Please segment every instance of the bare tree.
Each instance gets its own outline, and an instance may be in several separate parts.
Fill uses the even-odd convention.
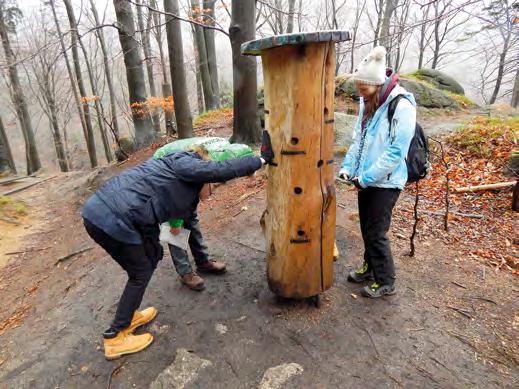
[[[160,61],[163,79],[162,86],[162,95],[165,100],[172,98],[172,93],[171,84],[169,83],[166,59],[163,48],[161,15],[158,11],[149,10],[152,12],[154,25],[154,33],[159,51]],[[175,128],[173,114],[173,109],[166,109],[164,113],[166,124],[166,133],[169,135],[173,135]],[[158,9],[157,5],[155,0],[150,0],[151,7],[154,9]]]
[[[188,138],[193,136],[192,118],[189,105],[184,65],[184,60],[180,22],[178,18],[171,16],[171,14],[175,15],[179,14],[178,0],[164,0],[164,9],[166,13],[166,27],[170,65],[171,76],[173,91],[175,113],[177,124],[179,138]]]
[[[79,37],[76,18],[75,20],[74,12],[70,0],[63,0],[66,10],[70,26],[71,48],[75,73],[78,89],[82,102],[82,110],[86,127],[87,135],[87,145],[92,167],[94,167],[98,165],[95,144],[95,140],[88,98],[82,75],[81,64],[78,49],[78,41]]]
[[[499,61],[497,71],[497,75],[494,88],[489,103],[491,104],[495,103],[499,95],[503,80],[507,58],[509,54],[510,49],[519,43],[518,35],[518,29],[514,22],[512,12],[512,4],[509,3],[509,0],[494,0],[486,9],[491,19],[492,24],[491,28],[497,29],[502,40],[502,45],[499,54]],[[517,59],[515,62],[517,65]]]
[[[398,0],[386,0],[384,10],[380,24],[380,30],[378,36],[378,40],[379,44],[389,49],[391,45],[390,26],[392,16],[394,12],[398,5]]]
[[[515,108],[519,107],[519,67],[518,67],[515,74],[514,86],[512,91],[511,106]]]
[[[148,77],[148,81],[150,92],[150,96],[155,97],[157,94],[155,85],[151,45],[150,38],[151,24],[152,18],[149,10],[146,26],[144,22],[143,9],[140,5],[142,0],[136,0],[138,6],[136,7],[139,30],[140,30],[142,44]],[[155,106],[151,110],[153,126],[156,133],[160,133],[160,114]]]
[[[28,45],[35,54],[34,58],[29,63],[31,70],[31,74],[36,82],[37,88],[33,88],[33,82],[29,85],[40,106],[48,120],[58,163],[61,171],[65,172],[69,171],[69,166],[62,136],[62,132],[59,122],[59,106],[57,96],[58,85],[60,78],[60,68],[58,62],[61,56],[58,46],[48,44],[52,39],[51,33],[47,27],[47,23],[42,12],[41,19],[35,27],[31,25],[27,27],[30,33],[30,40],[28,39]]]
[[[367,0],[356,0],[356,4],[355,11],[354,21],[351,27],[352,37],[350,45],[351,49],[350,50],[350,73],[353,73],[355,69],[355,48],[357,40],[359,28],[362,16],[366,7]]]
[[[113,135],[118,144],[119,138],[119,126],[117,116],[116,100],[110,65],[103,30],[100,26],[101,24],[95,4],[94,0],[90,0],[91,10],[94,18],[96,29],[96,35],[99,42],[103,59],[104,71],[105,79],[108,89],[110,101],[110,107],[111,119],[108,125],[112,129]]]
[[[199,54],[195,43],[194,52],[194,65],[192,66],[195,76],[196,80],[197,102],[198,112],[199,114],[205,111],[204,98],[201,76]],[[193,42],[196,42],[195,26],[192,23],[191,27],[192,37]]]
[[[7,134],[6,133],[2,118],[0,116],[0,175],[7,173],[11,173],[16,174],[17,172],[10,146]]]
[[[198,70],[202,85],[205,108],[208,110],[212,110],[216,108],[216,103],[212,85],[207,54],[206,43],[203,28],[199,25],[192,25],[194,30],[194,35],[195,39],[194,44],[195,47]],[[203,21],[203,12],[201,11],[200,2],[197,0],[191,0],[191,16],[194,20]]]
[[[132,10],[129,2],[122,0],[113,0],[118,24],[119,38],[123,52],[129,93],[129,98],[135,132],[135,138],[136,150],[152,142],[155,138],[147,102],[144,74],[139,44],[135,37],[135,28]]]
[[[232,141],[240,143],[254,143],[260,141],[260,121],[257,106],[257,63],[255,57],[242,56],[241,51],[241,44],[254,39],[256,30],[255,25],[256,20],[255,13],[255,0],[232,1],[232,17],[229,31],[232,49],[233,63],[234,116]]]
[[[9,74],[9,85],[11,97],[13,102],[24,139],[26,147],[27,174],[31,174],[37,171],[41,168],[40,160],[36,144],[31,118],[25,96],[23,92],[23,88],[20,82],[15,56],[10,44],[9,33],[15,30],[15,24],[16,18],[20,16],[21,12],[15,5],[5,0],[0,0],[0,39],[1,39]]]
[[[205,39],[205,45],[207,53],[207,58],[212,87],[213,99],[215,100],[215,104],[217,108],[220,106],[220,94],[218,72],[215,41],[215,31],[212,29],[204,28],[203,31]],[[204,24],[211,26],[215,26],[215,6],[216,0],[203,0],[203,5],[205,17],[204,18]]]
[[[431,23],[421,23],[419,33],[418,49],[419,53],[418,60],[418,69],[422,69],[424,64],[424,60],[425,52],[431,41],[433,35],[430,32]],[[421,21],[425,21],[429,19],[431,6],[432,3],[429,3],[422,7],[421,6],[421,11],[418,17]]]
[[[411,35],[414,29],[408,28],[408,22],[411,6],[411,0],[401,0],[401,2],[395,11],[394,17],[395,21],[392,31],[392,33],[389,66],[393,67],[398,72],[404,61],[408,46],[410,42]]]

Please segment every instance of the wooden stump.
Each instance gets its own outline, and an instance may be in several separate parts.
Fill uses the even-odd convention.
[[[333,32],[292,34],[269,38],[243,44],[242,53],[262,56],[264,79],[266,128],[270,134],[275,155],[276,166],[268,166],[267,208],[264,215],[264,226],[267,248],[267,271],[269,287],[278,296],[293,298],[303,298],[315,296],[330,288],[333,282],[333,255],[335,235],[336,201],[334,182],[333,145],[334,141],[333,125],[334,119],[335,62],[336,58],[335,42],[348,39],[348,32]]]

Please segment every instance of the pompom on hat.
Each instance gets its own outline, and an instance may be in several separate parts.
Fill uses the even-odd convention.
[[[383,85],[386,79],[386,49],[382,46],[377,46],[362,60],[355,71],[351,76],[351,80],[360,83],[372,85]]]

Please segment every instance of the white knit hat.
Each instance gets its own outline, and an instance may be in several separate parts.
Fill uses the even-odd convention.
[[[354,81],[366,84],[375,85],[381,85],[385,82],[386,74],[386,49],[382,46],[377,46],[360,62],[352,77]]]

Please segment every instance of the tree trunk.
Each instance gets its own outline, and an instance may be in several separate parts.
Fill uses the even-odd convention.
[[[171,76],[174,101],[174,106],[179,138],[188,138],[193,136],[192,118],[188,98],[184,65],[184,61],[180,21],[171,16],[166,16],[166,26]],[[164,10],[175,15],[179,14],[178,0],[164,0]]]
[[[139,149],[146,145],[150,144],[155,138],[149,111],[147,105],[147,100],[145,83],[139,44],[135,38],[135,28],[132,10],[130,4],[124,0],[115,0],[113,1],[119,28],[118,33],[124,57],[129,95],[129,99],[135,130],[135,148]]]
[[[203,29],[207,54],[207,58],[212,87],[213,97],[217,108],[220,108],[220,96],[218,72],[215,43],[215,31],[211,29],[207,28]],[[207,15],[205,19],[205,24],[213,26],[215,25],[214,18],[215,20],[215,0],[203,0],[204,12]]]
[[[60,168],[61,172],[68,172],[69,168],[60,130],[55,99],[51,89],[48,79],[48,75],[44,75],[45,79],[43,87],[43,91],[45,94],[45,100],[48,110],[46,110],[48,117],[51,131],[53,138],[56,154]]]
[[[386,0],[386,5],[384,11],[383,17],[381,22],[379,34],[379,44],[389,49],[390,44],[391,46],[390,28],[390,24],[392,15],[398,3],[398,0]]]
[[[204,104],[204,99],[202,83],[200,73],[200,61],[198,51],[195,44],[194,57],[195,55],[195,71],[196,85],[197,95],[198,115],[205,111]],[[193,42],[196,42],[196,34],[194,26],[195,25],[191,25],[192,34]]]
[[[107,85],[109,93],[110,100],[111,120],[111,129],[117,144],[119,139],[119,128],[118,124],[117,115],[116,101],[114,89],[107,51],[104,37],[103,28],[99,28],[95,31],[100,44],[103,59],[105,78]],[[100,25],[99,17],[95,5],[94,0],[90,0],[91,7],[96,25],[96,27]]]
[[[241,43],[255,39],[255,0],[232,1],[232,14],[230,30],[230,39],[232,48],[233,62],[233,80],[234,104],[233,108],[234,112],[233,131],[232,141],[240,143],[254,143],[260,141],[260,121],[258,113],[257,100],[257,65],[256,58],[241,55]]]
[[[378,0],[377,21],[377,26],[376,24],[374,43],[373,42],[374,47],[375,47],[380,44],[379,40],[379,36],[381,27],[382,19],[383,21],[384,5],[384,0]]]
[[[508,53],[511,31],[509,31],[506,37],[503,45],[503,49],[499,57],[498,72],[494,89],[492,95],[490,99],[489,104],[494,104],[498,97],[502,82],[504,74],[506,59]]]
[[[81,48],[83,53],[86,66],[93,96],[96,111],[97,119],[98,126],[102,141],[106,160],[109,163],[113,161],[113,157],[112,152],[106,131],[104,123],[104,110],[101,102],[101,98],[98,92],[96,82],[90,62],[88,58],[88,54],[86,49],[81,39],[78,36],[78,42]]]
[[[293,33],[294,27],[295,1],[297,0],[287,0],[289,1],[288,8],[288,12],[287,33]]]
[[[8,170],[15,175],[17,173],[16,168],[12,154],[8,139],[3,122],[0,116],[0,174],[2,174]]]
[[[515,108],[517,108],[519,105],[519,67],[516,71],[514,85],[512,93],[511,106]]]
[[[148,16],[146,26],[145,26],[142,7],[138,5],[137,8],[137,12],[139,29],[141,32],[141,38],[143,49],[146,65],[150,95],[152,97],[156,97],[157,95],[154,79],[154,75],[152,57],[150,38],[151,21],[151,10]],[[160,116],[157,107],[152,107],[151,110],[153,126],[156,133],[160,133]],[[136,0],[137,4],[141,4],[141,0]]]
[[[31,174],[37,171],[42,167],[40,161],[30,115],[26,100],[23,91],[18,74],[15,57],[11,47],[6,24],[4,19],[3,4],[0,7],[0,36],[5,55],[9,76],[11,98],[13,102],[25,142],[26,148],[27,174]]]
[[[159,51],[163,79],[162,88],[163,97],[165,100],[170,99],[172,95],[171,88],[171,84],[169,83],[168,76],[167,66],[162,42],[162,34],[161,15],[157,12],[153,12],[154,25],[155,31],[155,35]],[[166,134],[172,136],[175,132],[175,127],[174,123],[173,110],[165,109]],[[150,0],[151,8],[158,9],[157,5],[155,0]]]
[[[54,0],[49,0],[49,4],[51,8],[56,28],[57,33],[59,38],[60,44],[65,62],[75,102],[82,128],[85,140],[87,144],[87,149],[90,150],[88,147],[89,143],[88,133],[87,129],[77,88],[74,78],[74,75],[70,63],[68,55],[67,49],[64,42],[62,33],[58,18],[56,13]],[[93,167],[97,164],[97,160],[94,166],[93,164],[92,156],[89,151],[90,162]]]
[[[75,18],[73,9],[70,0],[63,0],[67,13],[70,27],[71,45],[73,60],[77,83],[79,92],[82,99],[84,120],[85,120],[87,135],[87,146],[92,168],[98,166],[96,151],[94,133],[92,123],[88,98],[83,80],[77,44],[78,39],[77,22]]]
[[[205,106],[207,110],[212,110],[216,108],[216,104],[212,88],[212,82],[209,70],[209,67],[205,42],[204,32],[202,27],[198,25],[193,25],[195,41],[195,49],[198,60],[199,72],[201,79]],[[192,17],[197,20],[200,16],[200,2],[196,0],[191,0],[191,9]]]

